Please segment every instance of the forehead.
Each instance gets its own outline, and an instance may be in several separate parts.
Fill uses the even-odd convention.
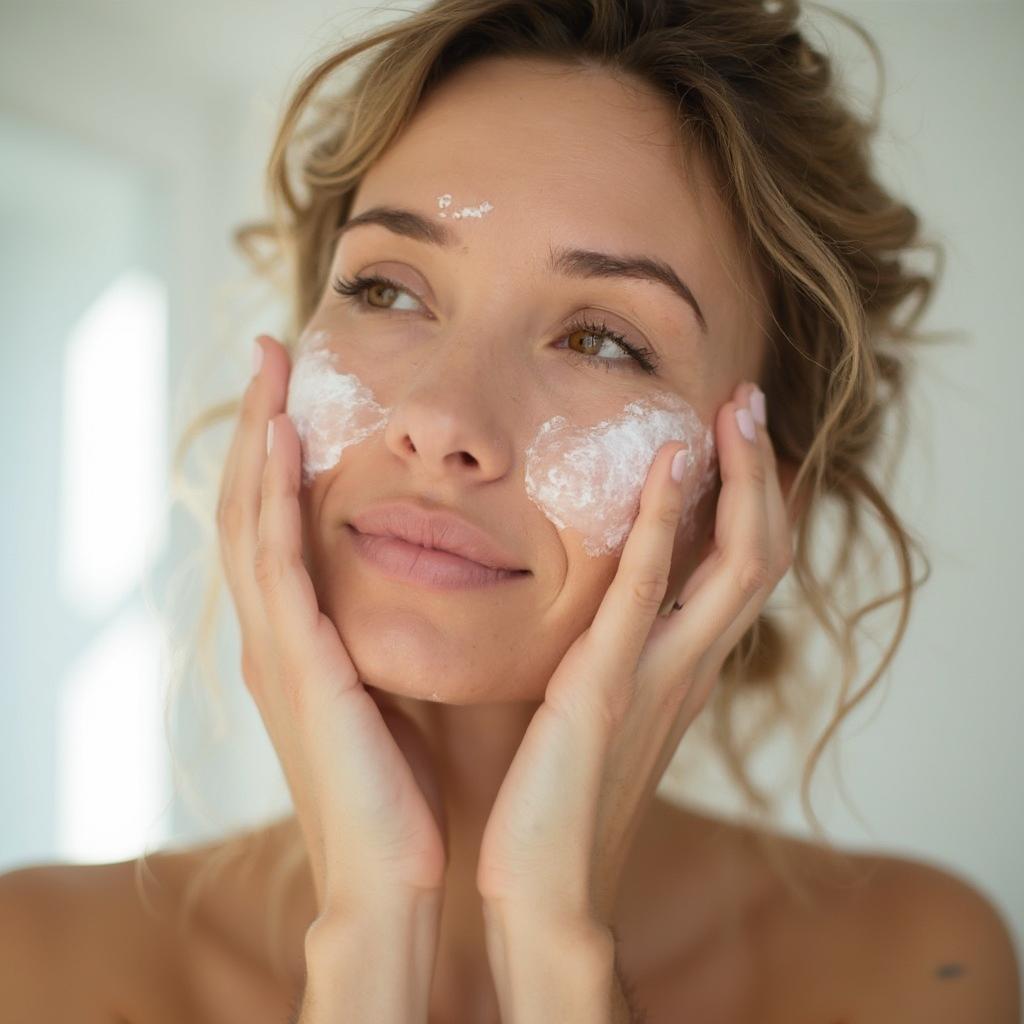
[[[599,215],[596,227],[625,241],[650,243],[663,238],[683,246],[704,234],[693,226],[710,212],[714,228],[722,229],[717,210],[707,210],[712,192],[704,166],[684,158],[668,102],[640,85],[627,84],[605,72],[572,69],[551,63],[502,58],[472,64],[441,84],[418,108],[408,126],[368,172],[360,190],[361,205],[369,205],[367,194],[410,194],[410,181],[448,185],[455,205],[480,203],[488,192],[514,206],[517,216],[530,213],[537,224],[547,215],[582,230]]]
[[[526,261],[539,270],[546,264],[549,244],[646,255],[668,262],[698,297],[714,334],[723,336],[750,328],[743,295],[749,294],[753,270],[744,260],[736,228],[722,205],[710,169],[684,144],[671,101],[638,81],[603,70],[574,68],[552,62],[517,58],[491,58],[463,68],[428,95],[405,128],[363,177],[352,210],[353,215],[378,204],[411,206],[449,226],[463,243],[461,250],[485,261],[491,256],[507,265]],[[492,207],[484,216],[461,221],[450,216],[454,210],[487,202]],[[447,219],[441,220],[438,196],[452,196]]]

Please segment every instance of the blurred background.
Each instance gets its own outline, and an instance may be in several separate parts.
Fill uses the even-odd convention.
[[[341,39],[401,13],[337,0],[181,0],[171,5],[150,0],[0,3],[0,304],[5,322],[0,381],[3,468],[0,729],[0,872],[38,861],[113,861],[167,845],[186,845],[288,812],[288,791],[256,710],[241,682],[236,621],[222,613],[215,643],[220,692],[189,682],[165,716],[173,660],[160,611],[171,600],[194,621],[203,600],[196,553],[212,541],[169,496],[171,451],[190,413],[239,395],[248,378],[251,339],[261,330],[278,330],[281,307],[251,280],[230,239],[234,226],[263,212],[262,175],[277,117],[300,72]],[[1024,719],[1020,592],[1024,574],[1021,383],[1024,378],[1024,294],[1020,274],[1024,3],[974,0],[844,1],[830,5],[859,19],[881,45],[887,76],[878,159],[882,179],[921,213],[927,233],[948,249],[945,279],[923,327],[964,332],[961,340],[921,352],[916,369],[908,446],[889,497],[927,547],[934,574],[916,599],[908,633],[881,687],[852,714],[815,780],[814,806],[836,843],[924,859],[968,878],[1003,909],[1020,947],[1024,936],[1024,757],[1018,731]],[[840,61],[839,73],[866,109],[877,92],[874,65],[856,37],[832,20],[811,12],[805,30]],[[741,816],[741,801],[689,734],[669,794]],[[780,824],[794,834],[807,834],[794,774]],[[782,739],[755,763],[766,779],[791,755]],[[208,436],[210,466],[216,467],[231,431],[219,427]]]

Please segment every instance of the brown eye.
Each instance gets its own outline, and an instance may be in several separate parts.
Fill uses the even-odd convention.
[[[367,303],[372,306],[380,306],[384,308],[390,308],[390,304],[387,300],[389,295],[392,302],[400,289],[399,289],[386,282],[370,284],[366,289]],[[383,296],[381,302],[377,302],[375,297],[380,297]]]
[[[623,354],[620,358],[627,359],[631,357],[622,346],[621,342],[610,331],[596,330],[585,328],[580,328],[573,331],[566,336],[571,349],[585,355],[593,355],[602,349],[606,338],[618,345]],[[576,349],[573,339],[580,338],[580,347]]]
[[[420,305],[419,299],[408,289],[394,281],[377,275],[367,276],[358,275],[352,279],[333,278],[332,285],[333,290],[343,297],[352,301],[359,307],[381,310],[390,310],[394,308],[392,304],[398,296],[405,295],[417,305]],[[371,292],[383,301],[369,301],[368,297]],[[400,309],[397,311],[410,311],[407,309]]]
[[[638,347],[630,343],[625,337],[602,322],[592,322],[586,318],[575,320],[566,325],[568,333],[563,336],[567,351],[593,365],[601,365],[605,370],[639,368],[648,373],[656,373],[658,366],[658,359],[654,352],[645,347]],[[597,355],[606,344],[618,349],[619,355]]]

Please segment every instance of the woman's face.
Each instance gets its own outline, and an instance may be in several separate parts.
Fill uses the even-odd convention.
[[[334,621],[363,681],[398,695],[459,704],[543,699],[545,685],[570,644],[588,626],[615,572],[650,462],[666,441],[688,441],[693,459],[685,481],[689,507],[677,534],[668,602],[703,555],[713,520],[717,483],[711,423],[739,379],[756,377],[763,349],[758,304],[763,296],[701,166],[684,164],[670,107],[655,95],[599,72],[580,72],[534,61],[493,59],[464,70],[437,90],[364,178],[354,199],[348,223],[379,207],[411,211],[420,217],[348,226],[337,242],[328,285],[294,352],[288,410],[303,440],[305,553],[323,610]],[[360,553],[350,520],[377,504],[396,499],[455,512],[483,528],[525,573],[494,585],[444,589],[390,577]],[[612,270],[627,256],[670,267],[684,287]],[[346,298],[333,284],[376,275],[392,281]],[[564,250],[585,250],[608,257],[559,256]]]

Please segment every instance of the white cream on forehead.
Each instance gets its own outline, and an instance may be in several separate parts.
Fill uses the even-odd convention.
[[[612,553],[623,546],[638,512],[640,495],[650,468],[660,447],[673,440],[687,444],[683,481],[685,493],[682,521],[691,528],[690,514],[716,475],[713,434],[687,402],[673,393],[666,392],[657,397],[631,401],[619,416],[591,426],[574,426],[563,416],[556,416],[542,424],[526,453],[526,494],[559,529],[573,528],[584,536],[584,550],[593,557]]]
[[[451,215],[454,219],[475,218],[479,219],[486,213],[490,212],[495,207],[486,199],[484,202],[474,207],[465,207],[452,211]],[[443,212],[452,204],[452,196],[449,192],[437,197],[440,218],[447,218],[449,213]]]
[[[713,434],[688,403],[675,393],[667,392],[630,402],[619,415],[590,426],[571,424],[565,416],[556,416],[541,424],[526,450],[525,485],[527,496],[559,530],[571,528],[583,534],[585,553],[594,557],[611,554],[623,545],[638,512],[640,495],[648,472],[660,447],[671,440],[687,444],[683,484],[685,495],[682,521],[689,530],[693,509],[716,475]],[[320,474],[339,464],[345,450],[386,427],[391,410],[377,402],[371,390],[354,375],[337,370],[331,350],[320,347],[330,335],[318,330],[301,339],[289,382],[286,410],[294,424],[301,443],[303,484],[307,486]]]

